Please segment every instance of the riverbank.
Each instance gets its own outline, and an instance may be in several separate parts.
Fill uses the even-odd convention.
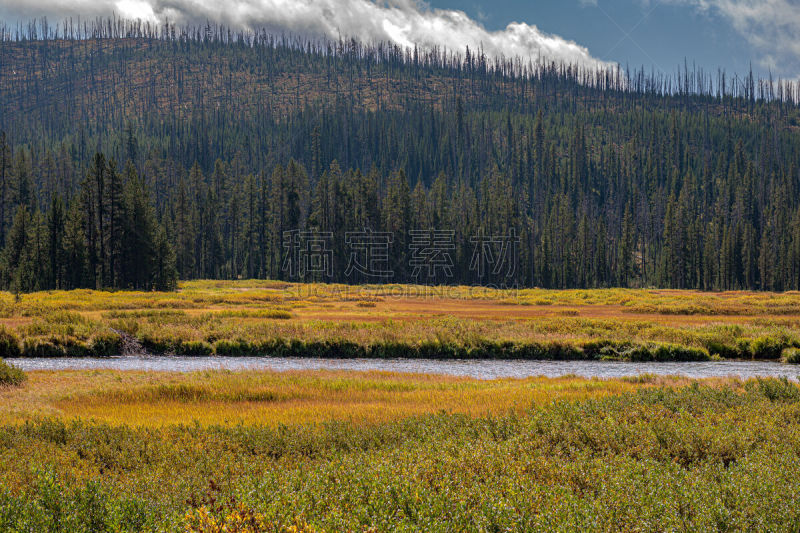
[[[20,295],[0,294],[0,357],[102,357],[142,351],[152,354],[288,357],[355,358],[683,361],[719,359],[782,359],[792,347],[800,347],[800,293],[704,293],[688,291],[610,289],[553,291],[545,290],[494,290],[474,287],[358,286],[302,284],[252,280],[184,282],[175,293],[56,291]]]

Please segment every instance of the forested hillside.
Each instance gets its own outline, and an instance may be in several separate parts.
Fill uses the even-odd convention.
[[[551,64],[489,60],[479,51],[417,51],[351,41],[325,42],[258,33],[234,33],[222,27],[155,27],[122,21],[98,21],[90,25],[32,23],[23,31],[0,28],[0,244],[4,247],[0,283],[15,290],[82,287],[170,288],[176,278],[270,278],[354,282],[378,281],[515,285],[549,287],[648,286],[709,289],[800,290],[800,89],[796,83],[712,74],[684,67],[671,76],[624,71],[592,72]],[[298,234],[324,248],[322,268],[294,269],[291,259]],[[361,249],[352,232],[386,245],[386,255],[368,269],[351,268]],[[491,237],[489,258],[514,257],[503,269],[480,268],[475,252]],[[438,268],[419,268],[419,261],[433,259]]]

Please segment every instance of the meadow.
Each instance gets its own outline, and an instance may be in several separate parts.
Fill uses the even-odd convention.
[[[151,354],[296,356],[305,357],[393,357],[660,360],[703,360],[720,358],[800,360],[800,293],[736,292],[713,293],[671,290],[623,289],[579,290],[498,290],[476,287],[431,287],[407,285],[352,286],[249,280],[182,282],[177,292],[51,291],[20,295],[0,294],[0,357],[111,356],[140,345]]]
[[[85,532],[183,531],[187,533],[337,531],[791,531],[800,528],[800,388],[783,380],[716,380],[699,382],[650,376],[608,381],[575,378],[478,381],[457,378],[369,373],[303,372],[290,374],[210,372],[186,374],[99,371],[31,372],[25,385],[0,389],[0,531]]]
[[[96,370],[19,372],[13,365],[15,357],[112,355],[143,348],[153,354],[297,356],[310,357],[482,357],[659,360],[761,358],[800,362],[800,293],[701,293],[663,290],[505,291],[465,287],[299,285],[268,281],[184,282],[176,293],[55,291],[0,298],[0,429],[0,531],[85,532],[182,531],[186,533],[449,531],[793,531],[800,527],[800,387],[786,380],[690,379],[647,375],[610,381],[575,377],[480,380],[448,376],[332,371],[206,371],[190,373]]]

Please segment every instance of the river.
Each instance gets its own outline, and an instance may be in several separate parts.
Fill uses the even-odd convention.
[[[13,359],[13,363],[27,371],[38,370],[101,369],[191,372],[212,369],[244,370],[259,369],[279,371],[324,369],[437,374],[469,377],[481,379],[520,378],[535,376],[557,377],[572,374],[585,377],[612,378],[644,374],[679,375],[691,378],[726,377],[786,377],[793,380],[800,378],[800,365],[787,365],[776,362],[746,361],[647,363],[586,361],[455,360],[399,359],[321,359],[254,357],[233,357],[121,356],[108,358]]]

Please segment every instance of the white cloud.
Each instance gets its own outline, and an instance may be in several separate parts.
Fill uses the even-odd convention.
[[[665,3],[687,5],[691,5],[702,11],[720,15],[728,21],[754,48],[758,52],[761,66],[783,72],[788,68],[800,66],[800,1],[796,0],[660,0]]]
[[[152,21],[193,22],[218,21],[239,28],[265,27],[297,33],[320,35],[336,39],[341,36],[354,37],[366,42],[390,41],[405,46],[418,45],[424,48],[445,47],[451,51],[463,52],[468,45],[473,51],[481,47],[489,57],[519,57],[536,61],[540,58],[595,68],[607,68],[615,65],[595,59],[586,48],[564,38],[542,32],[536,26],[514,21],[501,31],[490,31],[462,11],[456,10],[433,9],[416,0],[103,0],[0,0],[0,16],[17,19],[45,15],[52,19],[67,16],[90,18],[114,13],[127,17],[136,17]]]

